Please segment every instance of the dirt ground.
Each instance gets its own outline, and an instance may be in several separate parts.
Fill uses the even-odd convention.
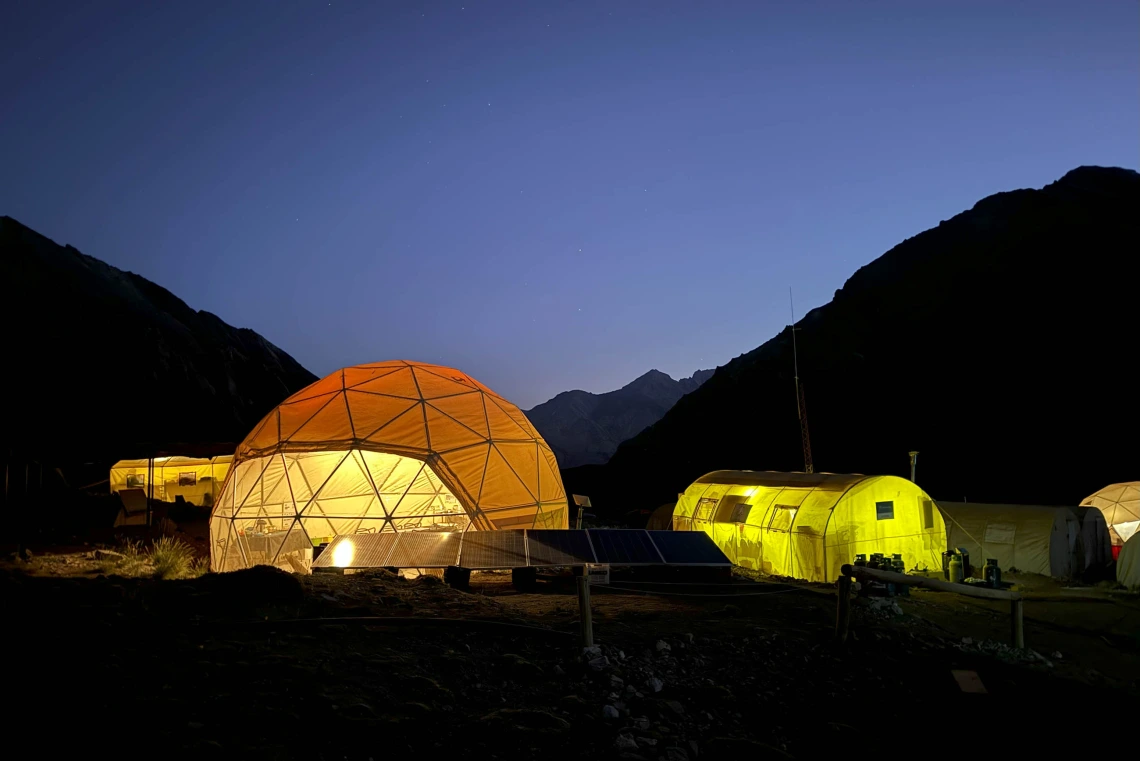
[[[430,576],[408,581],[385,573],[296,576],[265,568],[180,581],[108,577],[87,546],[5,563],[0,571],[9,680],[8,722],[27,731],[8,734],[7,746],[47,755],[109,753],[119,757],[367,759],[457,756],[461,758],[738,759],[903,754],[916,748],[976,753],[1009,747],[1055,751],[1069,743],[1086,746],[1107,706],[1140,706],[1140,600],[1098,589],[1068,590],[1048,580],[1024,579],[1027,653],[1008,649],[1009,617],[1005,606],[932,591],[853,607],[852,637],[845,647],[834,646],[835,590],[740,579],[728,586],[613,583],[592,593],[593,626],[599,650],[583,654],[578,639],[578,608],[572,578],[545,579],[533,593],[516,592],[505,574],[475,574],[470,591],[453,590]]]

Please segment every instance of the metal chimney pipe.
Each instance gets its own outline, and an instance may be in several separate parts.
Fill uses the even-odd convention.
[[[910,461],[910,472],[911,470],[910,480],[916,484],[916,465],[917,455],[920,453],[916,451],[909,451]]]

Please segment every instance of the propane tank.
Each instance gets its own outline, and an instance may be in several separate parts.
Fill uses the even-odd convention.
[[[956,553],[949,559],[949,580],[953,583],[961,583],[964,578],[962,556]]]
[[[988,586],[996,589],[1001,587],[1001,572],[996,559],[986,559],[984,570],[984,579]]]

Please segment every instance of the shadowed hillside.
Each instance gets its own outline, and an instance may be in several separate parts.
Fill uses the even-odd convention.
[[[5,416],[2,445],[15,457],[86,461],[153,454],[153,448],[187,444],[231,444],[241,440],[255,423],[283,399],[316,379],[290,356],[251,330],[234,328],[212,314],[193,310],[163,287],[50,240],[8,217],[0,217],[0,287],[3,299]]]
[[[1140,238],[1140,175],[1130,170],[1082,166],[1042,189],[1000,193],[900,244],[854,274],[828,305],[812,310],[798,325],[799,356],[816,471],[908,474],[908,450],[920,450],[917,482],[938,499],[1070,505],[1107,483],[1135,478],[1140,458],[1140,417],[1134,356],[1140,343],[1135,252]],[[802,470],[803,460],[794,393],[790,332],[787,328],[764,345],[733,360],[698,390],[680,400],[662,420],[620,447],[608,464],[565,471],[566,491],[591,495],[599,511],[650,508],[673,498],[699,475],[717,469]]]

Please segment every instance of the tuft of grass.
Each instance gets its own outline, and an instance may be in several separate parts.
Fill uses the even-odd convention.
[[[202,576],[209,572],[210,568],[210,561],[208,557],[199,557],[194,559],[190,567],[190,577],[197,578]]]
[[[192,568],[196,565],[193,549],[185,543],[173,538],[163,537],[153,542],[150,558],[154,568],[154,577],[167,580],[191,577]]]

